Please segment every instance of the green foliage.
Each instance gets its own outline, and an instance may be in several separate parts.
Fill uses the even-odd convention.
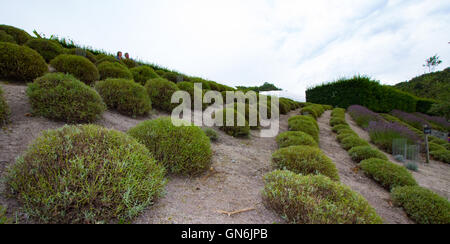
[[[346,110],[346,109],[341,108],[337,108],[333,110],[331,114],[332,117],[343,118],[345,118]]]
[[[97,61],[96,56],[91,52],[85,49],[79,48],[73,48],[69,49],[66,49],[66,54],[82,56],[82,57],[86,57],[88,59],[93,63],[95,64]]]
[[[303,132],[297,131],[289,131],[287,132],[281,133],[281,134],[277,136],[276,140],[279,147],[280,148],[284,148],[292,146],[305,146],[318,147],[318,143],[314,140],[314,138],[307,134]]]
[[[8,218],[6,215],[6,208],[0,205],[0,225],[5,224],[12,224],[12,219]]]
[[[302,108],[301,113],[301,114],[305,115],[307,114],[311,115],[316,119],[320,117],[325,111],[325,110],[322,106],[317,104],[313,104]]]
[[[128,134],[132,136],[147,147],[157,160],[165,166],[169,172],[176,174],[189,175],[197,175],[202,173],[210,167],[212,155],[210,140],[201,128],[194,126],[183,126],[177,127],[172,123],[171,119],[167,117],[154,120],[146,121],[129,130]]]
[[[407,162],[405,165],[405,167],[409,170],[417,172],[419,168],[417,164],[418,163],[412,162]]]
[[[168,71],[170,72],[165,72],[161,77],[175,83],[180,82],[184,81],[183,80],[183,77],[177,73],[176,72]]]
[[[16,44],[22,45],[26,43],[31,37],[28,33],[21,29],[16,28],[16,27],[5,25],[0,25],[0,30],[1,30],[5,32],[9,35],[12,36]]]
[[[250,127],[248,123],[248,122],[243,115],[239,113],[233,108],[225,108],[225,109],[217,111],[215,115],[215,121],[216,125],[218,125],[220,129],[229,135],[235,137],[248,137],[250,133]],[[234,119],[229,118],[227,117],[232,115],[230,114],[233,114]],[[242,121],[246,123],[241,125],[242,124],[238,123]]]
[[[117,111],[122,114],[132,116],[140,116],[147,115],[151,109],[151,101],[144,87],[141,85],[131,80],[121,79],[108,79],[96,83],[95,87],[101,96],[108,107]]]
[[[130,80],[133,79],[133,76],[126,66],[120,64],[115,62],[103,62],[97,66],[100,75],[100,79],[103,80],[110,78],[118,78]]]
[[[435,160],[444,162],[450,164],[450,151],[448,150],[439,150],[435,151],[431,151],[430,154]]]
[[[145,87],[149,95],[153,105],[153,107],[163,111],[170,112],[176,107],[176,104],[172,104],[171,101],[172,96],[175,92],[179,91],[178,87],[173,83],[165,79],[162,78],[150,79],[146,84]]]
[[[319,104],[328,104],[342,108],[347,108],[352,105],[358,104],[366,107],[376,112],[389,112],[395,109],[410,112],[416,111],[417,98],[412,95],[400,91],[394,88],[387,86],[382,86],[379,82],[371,80],[370,78],[361,76],[356,76],[350,79],[344,79],[312,88],[306,91],[307,101]]]
[[[86,58],[81,56],[75,55],[63,54],[58,56],[50,62],[51,66],[55,68],[59,72],[68,73],[74,76],[78,79],[89,85],[90,84],[96,81],[100,78],[98,69],[95,65]]]
[[[386,160],[374,158],[370,158],[361,162],[360,166],[363,172],[372,178],[379,183],[384,187],[390,190],[400,186],[416,186],[417,184],[414,178],[411,174],[407,169],[403,167]]]
[[[338,133],[343,130],[351,130],[350,126],[347,124],[339,124],[335,126],[332,129],[333,132]]]
[[[13,37],[14,36],[9,35],[9,34],[2,30],[0,30],[0,42],[3,42],[16,43],[16,42]]]
[[[67,126],[57,130],[46,131],[38,138],[33,143],[9,170],[6,181],[7,186],[23,205],[25,212],[41,223],[108,223],[127,222],[138,215],[160,195],[165,184],[164,175],[164,168],[156,162],[149,151],[135,140],[123,133],[93,125]]]
[[[252,91],[258,92],[273,91],[280,91],[283,89],[278,88],[273,84],[266,82],[261,86],[249,87],[241,86],[237,86],[237,89],[247,91],[251,90]]]
[[[279,110],[281,114],[285,115],[291,111],[290,106],[288,102],[287,101],[280,98],[279,103]]]
[[[440,145],[432,142],[430,143],[429,144],[429,149],[430,151],[434,151],[447,150],[443,145]]]
[[[217,132],[213,129],[209,128],[204,128],[203,130],[208,138],[213,142],[214,142],[218,141],[219,137]]]
[[[275,168],[283,170],[289,170],[295,173],[305,175],[313,174],[314,175],[318,175],[318,174],[326,176],[335,181],[339,181],[339,175],[334,163],[317,147],[303,146],[290,146],[292,147],[282,148],[275,152],[272,156],[272,162]]]
[[[49,73],[42,77],[38,78],[32,83],[28,84],[27,94],[34,114],[46,117],[50,119],[72,123],[78,123],[93,122],[97,120],[106,109],[106,107],[98,93],[88,86],[76,79],[72,76],[59,73]]]
[[[348,125],[346,121],[346,119],[340,118],[332,118],[330,121],[330,125],[333,127],[339,125]]]
[[[359,163],[364,160],[374,158],[385,160],[387,161],[388,157],[380,151],[369,146],[358,146],[360,147],[355,147],[350,150],[349,154],[355,162]]]
[[[423,131],[416,128],[404,122],[398,118],[389,114],[383,114],[385,113],[381,114],[380,114],[383,118],[389,122],[394,122],[406,127],[410,130],[412,131],[419,136],[423,136]]]
[[[50,62],[52,60],[57,56],[63,53],[64,51],[62,47],[58,42],[51,40],[40,38],[31,38],[25,45],[31,48],[39,53],[46,61],[46,62]]]
[[[31,81],[38,77],[42,76],[44,73],[48,71],[48,67],[41,55],[34,50],[28,47],[24,46],[20,46],[12,43],[0,42],[0,78],[5,79],[10,79],[20,81]]]
[[[304,132],[310,135],[314,138],[316,142],[319,142],[319,131],[318,126],[316,121],[312,122],[309,118],[307,120],[308,116],[302,116],[305,118],[300,119],[300,117],[297,117],[288,121],[289,130],[292,131],[299,131]]]
[[[125,65],[126,67],[130,69],[134,68],[138,66],[136,62],[134,60],[130,59],[123,59],[122,61]]]
[[[355,147],[364,146],[369,146],[369,143],[363,139],[362,139],[357,136],[351,136],[344,138],[341,142],[341,146],[346,150],[348,151],[353,148]]]
[[[3,91],[1,87],[0,88],[0,126],[4,125],[4,124],[8,123],[9,119],[10,111],[7,103],[3,95]]]
[[[427,189],[417,186],[406,186],[404,187],[400,187],[393,189],[391,196],[395,204],[404,208],[409,217],[419,224],[450,224],[450,204],[448,200]]]
[[[152,68],[148,66],[138,66],[140,67],[131,68],[130,70],[135,81],[135,82],[139,83],[144,86],[148,80],[158,78],[158,76]]]
[[[119,60],[116,58],[112,56],[108,55],[99,55],[101,56],[97,56],[97,62],[95,63],[97,67],[98,66],[104,62],[117,63],[125,66],[125,64],[120,60]]]
[[[307,176],[302,176],[289,171],[275,171],[265,176],[265,187],[262,193],[265,205],[286,219],[289,223],[296,224],[382,224],[382,220],[375,211],[361,195],[353,191],[348,187],[335,181],[330,180],[328,177],[311,175]]]

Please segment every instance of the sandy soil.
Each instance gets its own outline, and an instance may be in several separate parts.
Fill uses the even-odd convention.
[[[340,145],[336,139],[336,135],[332,131],[332,129],[329,123],[331,115],[331,111],[327,111],[318,121],[320,128],[320,147],[325,154],[333,160],[339,172],[341,178],[341,182],[360,194],[367,199],[371,206],[373,206],[378,214],[384,219],[385,223],[394,224],[412,224],[413,222],[409,219],[404,211],[400,208],[394,207],[390,198],[390,193],[379,185],[374,181],[366,176],[360,171],[358,169],[357,164],[353,162],[351,158],[345,150]]]
[[[422,157],[421,161],[418,172],[414,172],[410,171],[420,186],[427,188],[450,200],[450,165],[442,162],[431,160],[429,164],[425,164],[426,160]],[[352,129],[362,138],[370,142],[370,137],[367,131],[364,130],[356,124],[356,122],[347,113],[346,118]],[[394,156],[388,153],[384,152],[387,157],[393,162],[399,165],[403,164],[394,160]],[[376,147],[373,143],[372,146]]]

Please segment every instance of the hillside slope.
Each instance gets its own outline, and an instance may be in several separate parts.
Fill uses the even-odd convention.
[[[434,99],[440,101],[444,101],[450,99],[450,66],[444,70],[437,72],[422,75],[415,78],[407,82],[403,82],[396,85],[395,84],[395,88],[399,89],[406,92],[413,94],[419,97]]]

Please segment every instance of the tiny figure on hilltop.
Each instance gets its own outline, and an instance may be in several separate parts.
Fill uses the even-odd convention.
[[[130,59],[129,53],[125,53],[125,57],[126,59]]]
[[[122,54],[122,53],[120,50],[117,54],[116,59],[121,60],[123,59]]]

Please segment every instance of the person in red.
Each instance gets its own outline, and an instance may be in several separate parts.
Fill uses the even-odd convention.
[[[122,53],[120,50],[117,54],[116,59],[121,60],[123,59],[122,54]]]

